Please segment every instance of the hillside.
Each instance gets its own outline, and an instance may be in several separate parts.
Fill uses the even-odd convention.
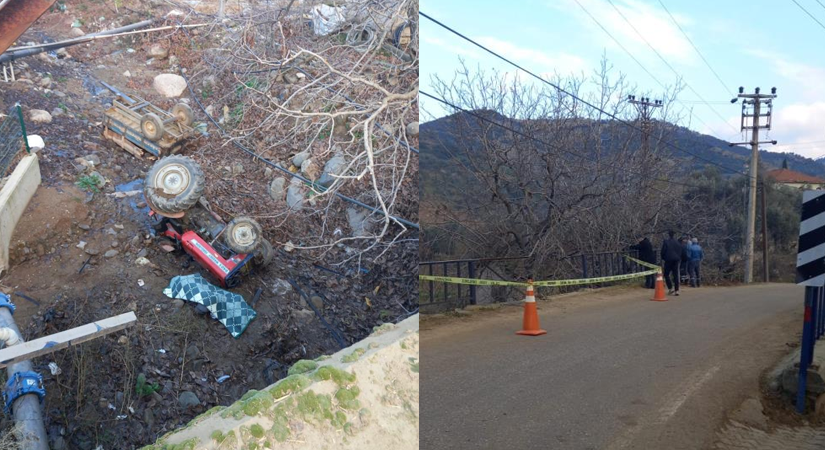
[[[466,192],[471,192],[474,181],[472,175],[458,165],[468,163],[463,147],[466,142],[460,147],[458,143],[467,136],[454,136],[454,122],[459,118],[458,113],[421,124],[420,143],[421,150],[420,165],[420,194],[422,200],[449,199],[467,198]],[[725,141],[712,136],[701,134],[683,127],[659,123],[656,127],[669,127],[670,141],[680,148],[686,150],[684,152],[668,147],[661,150],[664,154],[680,161],[679,166],[690,172],[701,170],[710,165],[707,160],[731,169],[742,171],[746,170],[750,157],[750,149],[742,146],[729,147]],[[818,161],[791,153],[761,151],[760,155],[763,165],[769,169],[780,168],[784,160],[788,161],[789,168],[807,174],[825,178],[825,160]],[[489,110],[480,113],[498,123],[505,123],[517,129],[520,122],[509,120]],[[581,120],[575,125],[585,127],[595,125],[595,121]],[[544,140],[552,140],[552,136],[536,136]],[[621,123],[613,126],[624,127]],[[611,147],[607,142],[607,152]]]

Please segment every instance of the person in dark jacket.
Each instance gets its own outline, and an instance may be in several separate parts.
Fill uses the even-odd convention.
[[[690,251],[689,246],[690,242],[690,238],[686,236],[682,236],[679,240],[679,244],[682,246],[682,251],[679,269],[680,278],[681,284],[687,284],[689,280],[688,266],[690,259]]]
[[[649,238],[646,236],[638,243],[629,247],[633,250],[637,250],[639,259],[642,261],[653,264],[656,264],[656,256],[651,242]],[[655,275],[649,275],[645,277],[645,288],[652,289],[655,287]]]
[[[679,279],[679,269],[682,257],[683,249],[679,242],[674,237],[674,232],[669,230],[668,237],[664,241],[661,250],[661,258],[663,262],[664,269],[664,277],[669,291],[668,294],[679,295],[680,280]]]

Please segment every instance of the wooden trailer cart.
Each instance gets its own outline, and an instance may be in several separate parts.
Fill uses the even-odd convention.
[[[144,150],[157,157],[177,153],[188,139],[194,135],[195,129],[191,126],[193,121],[193,113],[190,107],[183,103],[176,104],[170,112],[163,110],[140,98],[128,96],[110,85],[102,83],[120,97],[113,101],[113,105],[104,113],[104,136],[110,139],[135,156],[141,157]]]

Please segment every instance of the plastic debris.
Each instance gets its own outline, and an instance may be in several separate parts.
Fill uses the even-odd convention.
[[[127,418],[127,415],[119,415],[115,417],[117,418],[115,419],[119,420],[122,420]]]
[[[116,410],[116,408],[113,404],[109,403],[107,407],[112,410]]]
[[[55,362],[49,362],[48,366],[52,375],[58,375],[63,372],[62,371]]]
[[[150,262],[147,258],[143,257],[138,257],[135,261],[136,264],[142,266],[149,264]]]
[[[167,353],[166,352],[166,350],[164,349],[158,349],[157,352],[163,354]]]
[[[139,279],[138,278],[137,283],[139,287],[143,287],[145,283],[143,279]]]
[[[177,276],[171,279],[169,286],[163,292],[167,297],[185,300],[206,306],[213,318],[221,322],[235,338],[239,337],[257,314],[253,308],[246,303],[242,296],[219,288],[211,284],[199,274],[183,276]]]
[[[222,376],[217,378],[216,381],[220,384],[224,382],[225,381],[231,377],[228,375],[224,375]]]
[[[132,415],[133,414],[135,413],[135,412],[133,408],[134,407],[129,406],[128,409]]]
[[[313,7],[311,12],[312,18],[313,30],[316,35],[325,36],[330,34],[342,27],[345,21],[345,7],[333,7],[323,4]]]

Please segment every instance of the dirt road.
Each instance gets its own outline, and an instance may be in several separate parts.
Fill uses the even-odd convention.
[[[421,448],[612,449],[702,449],[710,447],[727,411],[738,406],[746,396],[757,391],[760,374],[787,351],[787,344],[796,341],[801,322],[803,291],[794,285],[774,284],[689,290],[665,303],[648,302],[649,292],[638,289],[613,289],[539,303],[541,323],[549,334],[539,337],[516,336],[514,332],[520,327],[521,307],[508,307],[466,319],[452,320],[432,326],[424,325],[421,353],[424,367],[421,383]]]

